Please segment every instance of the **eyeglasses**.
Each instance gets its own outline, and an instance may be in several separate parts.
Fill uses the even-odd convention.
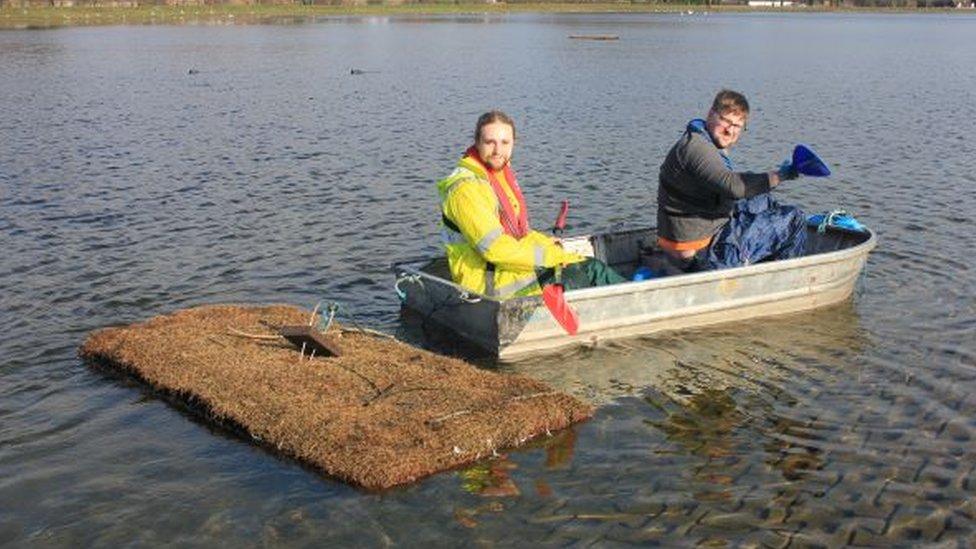
[[[737,133],[746,131],[746,127],[744,122],[741,124],[736,123],[731,120],[724,115],[719,115],[718,120],[723,126],[727,127],[732,131]]]

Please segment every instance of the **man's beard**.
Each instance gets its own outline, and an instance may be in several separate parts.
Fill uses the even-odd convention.
[[[495,171],[503,170],[509,163],[510,159],[506,157],[496,165],[495,161],[489,159],[486,163],[488,167]]]

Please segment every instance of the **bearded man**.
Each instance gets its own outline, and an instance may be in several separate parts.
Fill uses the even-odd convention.
[[[437,184],[441,202],[442,224],[442,238],[454,282],[471,291],[502,299],[539,294],[543,285],[559,280],[567,290],[623,282],[623,278],[600,261],[564,250],[559,240],[530,228],[526,203],[511,164],[516,135],[514,121],[502,111],[490,111],[478,118],[474,135],[474,144],[467,149],[452,173]]]

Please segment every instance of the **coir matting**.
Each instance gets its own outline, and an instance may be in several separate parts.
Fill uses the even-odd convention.
[[[243,435],[273,452],[288,456],[341,480],[369,489],[384,489],[490,456],[496,451],[520,445],[538,435],[566,427],[591,416],[593,407],[528,377],[486,371],[459,360],[437,355],[377,334],[332,326],[327,334],[340,351],[340,356],[324,356],[301,350],[278,334],[283,326],[310,324],[310,312],[291,306],[255,306],[215,305],[184,310],[128,326],[102,329],[90,335],[79,352],[89,362],[134,376],[160,395],[212,423]]]

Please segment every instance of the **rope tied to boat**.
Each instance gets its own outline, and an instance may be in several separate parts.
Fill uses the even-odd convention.
[[[481,297],[472,297],[468,291],[461,291],[457,297],[462,301],[468,303],[477,303],[481,301]]]
[[[825,233],[828,227],[832,225],[835,219],[839,217],[852,217],[846,210],[840,209],[835,209],[826,214],[823,219],[817,227],[817,232],[821,234]]]
[[[807,219],[809,225],[817,227],[817,232],[823,234],[829,228],[834,228],[854,232],[865,233],[869,230],[862,224],[850,213],[842,209],[836,209],[827,213],[811,215]]]
[[[397,279],[394,285],[394,289],[401,303],[405,303],[407,298],[407,294],[401,287],[402,282],[407,282],[417,284],[422,287],[424,286],[423,280],[421,274],[410,274],[402,273]],[[458,299],[466,303],[477,303],[481,301],[481,297],[472,297],[470,293],[464,289],[458,292]]]
[[[402,303],[406,302],[407,296],[405,291],[401,289],[400,285],[404,281],[417,284],[423,287],[423,280],[419,274],[410,274],[402,273],[397,279],[394,285],[395,292]]]

